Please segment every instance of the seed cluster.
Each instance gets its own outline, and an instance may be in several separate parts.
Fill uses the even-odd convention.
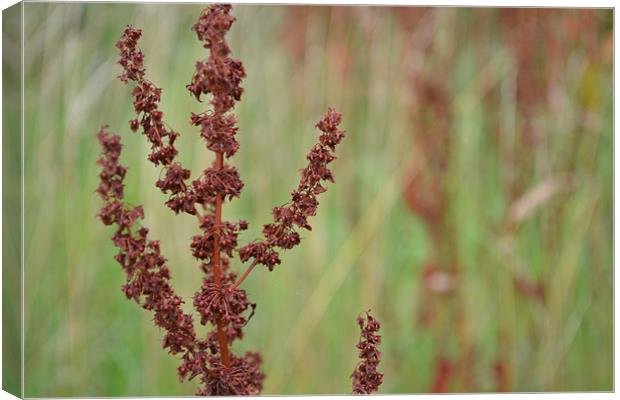
[[[382,354],[377,347],[381,342],[381,336],[376,334],[380,328],[380,323],[367,310],[365,319],[362,315],[358,316],[357,321],[361,331],[361,337],[357,345],[358,353],[361,360],[351,375],[353,391],[354,394],[370,394],[377,391],[383,380],[383,374],[377,371],[377,367],[381,359]]]
[[[102,156],[97,162],[102,168],[100,175],[100,184],[96,191],[106,203],[98,215],[105,225],[113,225],[117,228],[111,240],[120,249],[115,258],[126,273],[126,283],[121,287],[128,299],[133,299],[145,309],[153,311],[155,325],[162,328],[166,331],[163,341],[163,347],[168,349],[171,354],[184,353],[184,357],[193,358],[200,350],[196,338],[192,316],[183,312],[181,308],[182,300],[174,291],[170,285],[170,272],[165,259],[161,254],[159,242],[148,239],[148,229],[139,223],[145,216],[142,206],[132,207],[124,202],[124,179],[127,169],[119,163],[122,146],[120,136],[110,133],[104,127],[96,134],[103,149]]]
[[[334,182],[334,178],[327,165],[337,158],[333,155],[337,146],[345,136],[345,132],[337,129],[343,116],[330,108],[323,119],[316,124],[317,128],[323,132],[319,139],[307,156],[308,163],[306,167],[301,170],[301,179],[299,185],[291,194],[291,202],[284,206],[273,208],[274,223],[264,225],[262,232],[264,236],[264,240],[252,242],[239,250],[240,259],[244,262],[252,258],[256,263],[265,265],[270,271],[281,262],[276,249],[290,249],[300,243],[300,234],[293,229],[298,228],[311,229],[307,218],[316,215],[318,203],[317,196],[327,190],[320,182],[325,181]]]

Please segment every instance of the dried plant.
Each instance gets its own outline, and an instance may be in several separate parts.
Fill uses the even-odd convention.
[[[359,341],[357,345],[360,361],[351,376],[352,380],[353,394],[371,394],[377,391],[383,380],[383,374],[377,371],[377,367],[380,362],[382,354],[378,349],[378,346],[381,342],[381,336],[376,334],[380,328],[380,323],[371,315],[370,310],[365,313],[367,317],[358,316],[357,321],[361,332]]]
[[[137,45],[143,31],[127,26],[116,46],[120,51],[120,63],[124,71],[118,78],[125,83],[132,82],[136,118],[129,122],[132,132],[140,130],[152,146],[147,159],[164,170],[156,185],[162,192],[169,195],[166,205],[177,214],[184,213],[196,216],[201,233],[192,238],[191,250],[205,275],[200,290],[194,295],[193,304],[201,318],[199,323],[213,327],[206,338],[197,338],[192,315],[184,313],[181,307],[183,301],[170,286],[170,271],[160,251],[159,242],[148,239],[148,230],[139,223],[144,215],[142,206],[132,207],[123,201],[124,179],[127,169],[119,163],[121,144],[119,136],[106,132],[105,127],[97,134],[104,151],[98,162],[102,167],[101,183],[97,191],[106,203],[99,215],[104,224],[117,226],[113,241],[120,251],[115,258],[126,272],[127,282],[123,287],[126,296],[155,313],[154,324],[166,330],[162,346],[174,355],[180,354],[183,361],[177,372],[181,380],[199,378],[202,384],[196,395],[250,395],[260,393],[264,376],[260,370],[261,358],[258,353],[248,352],[239,357],[229,348],[234,341],[243,337],[243,329],[256,308],[240,285],[256,265],[266,266],[270,271],[281,262],[278,251],[292,248],[300,243],[299,228],[311,230],[307,219],[316,214],[319,194],[325,191],[324,181],[335,181],[327,165],[335,159],[334,151],[346,133],[338,128],[342,115],[331,109],[315,126],[323,133],[307,155],[308,164],[301,171],[300,183],[292,193],[290,203],[273,209],[274,222],[263,226],[263,238],[239,248],[237,235],[249,226],[245,220],[233,222],[222,220],[222,203],[239,197],[243,184],[236,168],[225,161],[238,151],[236,118],[231,112],[243,92],[241,83],[246,74],[241,62],[230,57],[231,51],[224,37],[236,19],[230,13],[231,5],[212,5],[203,11],[193,29],[209,53],[207,59],[196,62],[195,72],[187,89],[199,102],[202,95],[210,95],[211,109],[199,114],[191,114],[190,123],[198,128],[207,148],[214,153],[215,161],[192,181],[191,172],[175,160],[178,152],[174,145],[180,134],[166,126],[159,105],[162,90],[145,78],[144,55]],[[249,267],[240,278],[229,266],[236,253],[242,263],[249,262]]]

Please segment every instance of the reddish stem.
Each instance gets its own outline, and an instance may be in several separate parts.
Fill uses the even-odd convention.
[[[229,288],[230,292],[231,291],[237,288],[246,278],[254,268],[257,264],[257,263],[256,259],[246,270],[242,276],[231,286]]]
[[[222,275],[219,244],[222,215],[222,195],[218,193],[216,196],[215,215],[215,236],[213,260],[214,279],[217,290],[221,292],[222,286]],[[227,369],[230,365],[228,343],[225,330],[224,332],[222,321],[220,319],[217,323],[217,329],[221,358],[222,363]],[[223,167],[223,154],[220,152],[216,152],[216,168],[219,172]]]

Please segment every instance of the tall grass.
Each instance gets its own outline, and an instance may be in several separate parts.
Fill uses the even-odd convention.
[[[345,129],[350,133],[333,168],[338,181],[325,195],[304,246],[284,256],[283,266],[270,274],[260,269],[244,285],[259,306],[238,352],[248,343],[264,352],[265,394],[348,393],[358,334],[350,316],[370,307],[382,323],[384,392],[428,392],[433,379],[433,363],[440,349],[458,352],[458,342],[448,334],[439,335],[421,325],[417,315],[424,301],[421,272],[432,248],[426,225],[407,208],[402,193],[411,159],[429,162],[413,141],[412,107],[426,107],[414,101],[411,72],[436,69],[448,84],[453,121],[448,132],[452,143],[445,182],[450,192],[453,243],[464,272],[462,284],[464,325],[476,355],[473,369],[477,391],[497,388],[491,365],[501,354],[512,366],[511,390],[610,390],[612,386],[612,75],[603,40],[611,28],[611,11],[597,11],[598,54],[572,48],[565,66],[559,73],[553,109],[544,108],[536,121],[546,140],[530,149],[517,148],[510,134],[494,139],[497,126],[516,135],[520,117],[515,90],[516,64],[499,31],[499,18],[495,10],[434,9],[406,30],[397,10],[377,7],[291,8],[280,6],[236,6],[238,20],[230,35],[231,46],[246,67],[245,96],[237,108],[241,149],[236,162],[246,184],[243,197],[226,208],[224,218],[256,221],[240,240],[256,237],[271,205],[285,202],[297,179],[289,167],[297,164],[314,140],[312,126],[329,104],[347,116]],[[201,111],[185,90],[201,47],[189,29],[201,5],[60,4],[26,3],[26,64],[25,342],[26,396],[178,395],[193,392],[193,383],[178,383],[175,373],[176,362],[158,348],[161,338],[146,315],[124,300],[118,290],[124,279],[113,260],[107,232],[95,218],[98,209],[95,131],[106,121],[124,135],[124,161],[129,167],[127,201],[146,205],[146,223],[163,244],[162,252],[170,259],[177,292],[189,299],[201,274],[188,249],[194,226],[189,216],[175,217],[161,206],[165,198],[152,184],[159,171],[142,160],[148,151],[143,139],[124,128],[132,117],[131,98],[117,79],[115,40],[128,22],[145,30],[141,44],[151,78],[164,88],[162,104],[170,125],[182,132],[179,148],[183,164],[195,170],[208,165],[196,131],[188,126],[188,111]],[[555,195],[535,209],[508,235],[501,222],[511,204],[502,184],[504,174],[520,175],[529,190],[555,176],[571,176]],[[524,271],[543,282],[547,298],[543,304],[521,295],[512,285],[512,271]],[[523,158],[527,174],[505,160]],[[479,31],[468,28],[484,17],[487,22]],[[455,62],[438,67],[446,52]],[[443,333],[455,322],[447,315]],[[484,96],[490,90],[497,94],[492,102]]]

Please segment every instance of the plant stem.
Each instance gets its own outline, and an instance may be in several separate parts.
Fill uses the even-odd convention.
[[[241,277],[231,286],[229,288],[231,291],[237,288],[246,278],[253,269],[257,264],[257,263],[256,259],[247,269]]]
[[[220,256],[220,248],[219,244],[222,215],[222,195],[218,193],[216,196],[215,217],[215,238],[213,260],[214,279],[217,290],[221,292],[222,286],[222,274]],[[217,330],[222,364],[227,368],[230,366],[227,338],[226,333],[223,328],[221,319],[217,323]],[[216,168],[219,172],[223,167],[223,153],[220,152],[216,152]]]

